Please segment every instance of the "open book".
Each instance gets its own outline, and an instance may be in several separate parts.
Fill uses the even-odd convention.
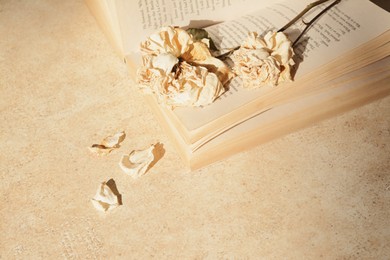
[[[296,58],[294,81],[273,87],[265,87],[255,90],[243,89],[239,78],[235,78],[229,85],[229,90],[209,106],[198,108],[177,108],[173,110],[158,103],[154,96],[147,94],[146,99],[156,113],[157,117],[181,155],[191,168],[195,169],[306,126],[317,121],[390,94],[390,13],[367,0],[343,0],[318,19],[295,48]],[[87,0],[87,3],[118,52],[128,64],[132,77],[140,63],[139,44],[163,25],[176,25],[186,27],[205,27],[218,48],[231,48],[239,45],[251,30],[262,34],[270,30],[278,30],[314,0],[283,1],[273,0],[264,1],[254,0],[198,0],[188,1],[140,0],[136,1],[114,0]],[[285,32],[292,41],[303,29],[303,22],[298,22]],[[304,18],[308,20],[328,5],[330,1],[309,12]]]

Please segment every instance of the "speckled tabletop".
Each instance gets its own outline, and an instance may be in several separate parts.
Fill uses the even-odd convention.
[[[319,259],[390,259],[390,96],[237,155],[194,172],[186,170],[178,155],[158,124],[128,75],[126,67],[114,52],[82,0],[56,1],[52,0],[30,1],[16,1],[2,0],[0,4],[0,140],[2,147],[0,154],[0,188],[1,196],[0,219],[0,259],[90,259]],[[165,154],[143,178],[134,179],[124,174],[118,165],[121,155],[157,142],[164,144]],[[114,178],[124,204],[105,214],[95,210],[90,201],[100,183]],[[120,149],[105,157],[96,157],[89,152],[87,147],[118,130],[126,130],[127,136]]]

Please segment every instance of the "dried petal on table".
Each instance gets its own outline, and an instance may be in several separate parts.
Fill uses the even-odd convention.
[[[112,136],[109,136],[103,139],[100,144],[94,144],[90,147],[89,148],[90,151],[99,155],[106,155],[110,153],[111,151],[120,147],[120,143],[125,139],[126,135],[124,131],[122,131],[117,133]]]
[[[109,210],[111,210],[117,207],[122,204],[121,200],[121,196],[118,191],[116,187],[115,181],[111,178],[110,180],[106,182],[102,182],[99,186],[96,193],[94,197],[91,201],[93,205],[97,210],[105,212]]]
[[[151,145],[150,147],[144,150],[135,150],[131,152],[131,153],[127,155],[123,155],[119,163],[119,165],[124,172],[134,178],[136,178],[145,174],[150,167],[151,164],[155,159],[154,153],[155,145]]]

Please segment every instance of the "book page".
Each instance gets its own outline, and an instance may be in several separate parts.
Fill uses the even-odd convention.
[[[164,26],[195,27],[199,28],[236,18],[247,13],[251,10],[258,9],[273,3],[280,2],[280,0],[186,0],[108,0],[115,4],[122,37],[124,51],[124,55],[138,50],[140,42],[145,40],[147,36],[155,32],[160,28]]]
[[[304,36],[296,47],[298,69],[295,78],[296,83],[305,75],[336,59],[345,53],[377,37],[390,29],[390,14],[368,1],[364,0],[343,0],[322,16]],[[295,2],[288,1],[279,3],[259,11],[249,14],[237,19],[206,28],[218,46],[224,48],[231,48],[239,45],[251,30],[263,34],[268,30],[276,30],[284,25],[305,7],[311,0],[300,0]],[[229,91],[211,105],[203,108],[178,108],[173,111],[180,122],[190,131],[200,128],[208,123],[227,115],[240,107],[273,91],[268,87],[257,90],[245,90],[240,87],[240,82],[237,78],[231,85]],[[302,21],[285,31],[293,41],[303,29]],[[332,1],[330,1],[309,12],[304,19],[308,21]],[[286,83],[273,88],[278,89],[288,88],[290,84]],[[371,52],[377,50],[367,50],[368,55]]]

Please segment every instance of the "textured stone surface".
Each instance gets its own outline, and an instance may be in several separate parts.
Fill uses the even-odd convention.
[[[129,78],[125,66],[115,54],[82,1],[70,0],[15,1],[3,0],[0,4],[0,142],[2,146],[0,154],[0,190],[1,194],[0,221],[0,259],[65,258],[71,259],[106,258],[146,259],[257,259],[262,258],[317,259],[321,257],[332,259],[388,259],[390,255],[390,122],[390,101],[389,97],[237,155],[194,172],[188,172]],[[121,154],[162,142],[166,151],[163,158],[144,176],[136,180],[124,174],[118,166]],[[123,205],[106,214],[96,211],[90,202],[100,182],[114,179],[122,196]],[[127,136],[120,149],[105,157],[95,157],[86,147],[119,130],[126,130]]]

